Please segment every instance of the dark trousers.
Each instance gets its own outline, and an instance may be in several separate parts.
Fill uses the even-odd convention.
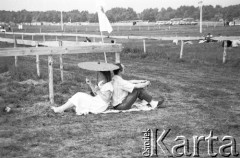
[[[144,101],[151,102],[152,100],[152,96],[149,95],[146,90],[141,88],[142,89],[134,89],[132,93],[131,93],[123,100],[121,104],[120,104],[115,107],[114,108],[114,109],[119,110],[127,110],[131,108],[131,107],[137,99],[146,100]]]

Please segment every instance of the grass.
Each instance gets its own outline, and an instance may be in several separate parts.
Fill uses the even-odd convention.
[[[165,129],[171,129],[171,132],[164,142],[170,147],[177,144],[174,140],[176,136],[183,135],[189,139],[191,146],[190,150],[192,153],[192,139],[194,135],[207,137],[211,130],[221,140],[224,135],[231,135],[237,140],[237,151],[240,151],[239,126],[240,117],[239,100],[239,77],[239,48],[228,49],[227,64],[222,64],[222,54],[223,50],[220,43],[185,45],[183,59],[179,59],[180,46],[167,41],[147,41],[147,54],[143,54],[142,41],[117,41],[125,46],[120,59],[127,69],[124,77],[128,79],[146,79],[151,81],[152,85],[147,89],[156,100],[160,95],[166,98],[165,104],[167,108],[150,111],[112,114],[103,114],[80,116],[76,116],[73,111],[69,110],[62,114],[53,114],[49,107],[47,82],[41,82],[37,85],[29,84],[21,84],[21,82],[30,79],[38,81],[48,81],[47,68],[47,56],[40,56],[41,77],[36,77],[35,61],[34,57],[19,57],[19,68],[14,67],[14,58],[0,58],[0,68],[1,72],[0,79],[0,108],[7,106],[12,108],[11,113],[0,112],[0,157],[126,157],[141,157],[143,145],[142,132],[148,128],[153,129],[157,128],[161,131]],[[96,78],[96,73],[78,69],[77,63],[85,61],[95,61],[104,60],[103,54],[84,54],[82,55],[64,55],[64,71],[65,82],[61,84],[59,68],[58,57],[54,57],[54,79],[55,101],[57,105],[61,105],[77,91],[89,92],[88,88],[84,82],[85,76]],[[200,145],[200,157],[207,157],[207,143],[203,141]],[[219,31],[231,36],[235,30],[238,35],[236,28],[231,29],[220,27],[216,27]],[[218,153],[218,148],[224,143],[220,141],[214,144],[214,151]],[[108,62],[114,62],[114,55],[108,54]],[[12,47],[12,44],[0,43],[1,47]],[[135,30],[131,33],[146,34],[148,32]],[[184,32],[184,28],[172,28],[178,30],[180,34]],[[159,148],[159,157],[165,157]],[[195,27],[188,31],[193,34]],[[122,31],[121,34],[127,34],[127,31]],[[155,32],[149,30],[149,35]]]

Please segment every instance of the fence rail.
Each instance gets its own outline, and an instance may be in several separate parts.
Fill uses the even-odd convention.
[[[93,53],[102,53],[104,52],[115,53],[115,62],[121,63],[120,62],[120,53],[122,49],[122,45],[120,44],[116,44],[96,43],[76,42],[64,41],[66,42],[58,41],[49,41],[44,42],[23,40],[12,39],[8,39],[0,38],[0,41],[4,42],[13,43],[14,43],[14,48],[0,48],[0,57],[3,56],[14,56],[15,58],[15,66],[18,66],[18,56],[23,56],[32,55],[36,56],[36,61],[37,73],[39,77],[40,75],[39,56],[42,55],[48,55],[49,85],[49,98],[51,103],[53,104],[54,102],[53,76],[53,55],[59,55],[60,57],[60,64],[61,80],[64,81],[63,77],[63,60],[62,55],[65,54],[72,54]],[[16,47],[16,44],[22,44],[34,46],[36,47],[28,47],[30,48],[22,47]],[[50,47],[38,47],[39,43],[46,46],[52,46]]]

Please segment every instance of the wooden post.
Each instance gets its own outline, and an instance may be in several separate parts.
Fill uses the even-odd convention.
[[[34,39],[34,35],[32,35],[32,42]]]
[[[22,41],[24,38],[24,36],[22,32]]]
[[[63,57],[61,53],[60,55],[60,67],[61,79],[62,83],[64,81],[63,70]],[[62,47],[63,45],[62,41],[59,41],[59,47]]]
[[[120,52],[115,52],[115,63],[121,63],[120,60]],[[116,40],[114,40],[115,45],[116,44]]]
[[[64,82],[63,68],[63,57],[61,53],[60,55],[60,67],[61,77],[61,81]]]
[[[96,42],[96,40],[94,36],[93,38],[93,42]]]
[[[18,56],[15,56],[15,67],[18,67]],[[14,48],[18,47],[17,46],[15,35],[14,36]]]
[[[144,53],[146,53],[146,44],[144,39],[143,42]]]
[[[43,35],[43,41],[45,41],[45,35]]]
[[[49,99],[51,104],[54,104],[54,96],[53,81],[53,59],[52,55],[49,55],[48,58],[48,65],[49,79]]]
[[[58,41],[58,37],[56,35],[56,41]]]
[[[180,59],[182,59],[183,52],[184,42],[185,41],[181,40],[181,48],[180,55]]]
[[[120,63],[120,52],[116,52],[115,55],[115,63]]]
[[[36,64],[37,74],[39,78],[40,76],[40,64],[39,55],[36,55]],[[38,42],[36,42],[36,48],[38,48]]]
[[[227,50],[226,52],[227,48],[227,41],[225,39],[224,43],[224,47],[223,58],[223,63],[227,63],[226,62]]]

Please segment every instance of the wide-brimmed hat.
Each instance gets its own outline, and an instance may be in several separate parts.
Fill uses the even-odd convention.
[[[94,71],[111,71],[119,69],[119,67],[115,65],[110,63],[98,62],[82,62],[78,64],[78,68],[79,67],[83,69]]]

